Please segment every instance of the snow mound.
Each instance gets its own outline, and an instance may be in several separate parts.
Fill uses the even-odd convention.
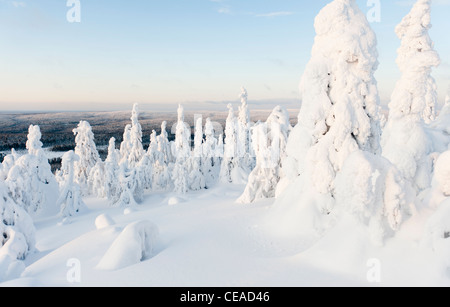
[[[25,266],[23,262],[19,261],[16,260],[7,255],[1,255],[0,258],[0,281],[2,282],[14,279],[19,278],[24,271],[25,270]]]
[[[70,224],[72,223],[72,219],[70,217],[67,217],[63,218],[59,223],[58,221],[57,226],[71,225]]]
[[[133,213],[137,211],[136,210],[130,207],[128,207],[124,209],[123,213],[124,215],[128,215]]]
[[[168,204],[170,206],[174,206],[179,204],[183,202],[184,200],[182,198],[176,197],[171,197],[170,199],[169,197]]]
[[[155,245],[159,235],[157,226],[148,221],[139,221],[128,225],[112,244],[97,266],[97,269],[104,270],[116,270],[139,263],[139,262],[152,257],[154,254]]]
[[[109,215],[105,214],[101,214],[96,218],[95,223],[96,229],[103,229],[113,225],[115,225],[115,223],[114,221]]]
[[[4,237],[5,235],[9,238],[0,249],[0,256],[5,256],[7,255],[14,259],[24,259],[27,254],[29,249],[26,238],[21,232],[16,231],[12,228],[8,228],[4,233]]]

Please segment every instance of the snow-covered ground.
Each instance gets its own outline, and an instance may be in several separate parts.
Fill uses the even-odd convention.
[[[450,280],[443,263],[430,249],[422,248],[416,238],[421,236],[426,214],[421,215],[422,220],[409,220],[394,239],[388,240],[383,248],[377,249],[368,242],[364,228],[350,220],[344,221],[316,243],[312,245],[301,238],[280,236],[271,222],[273,200],[267,200],[251,205],[241,205],[234,202],[244,190],[244,185],[222,185],[206,191],[194,192],[182,198],[173,195],[153,193],[146,195],[144,203],[133,209],[111,208],[104,201],[93,198],[87,199],[88,211],[63,222],[58,217],[36,221],[36,252],[29,255],[25,261],[26,268],[21,278],[2,283],[1,286],[262,286],[450,286]],[[97,267],[125,227],[137,221],[151,221],[160,230],[152,253],[137,263],[115,270],[105,270]],[[103,219],[98,219],[96,228],[96,218],[104,213]],[[105,222],[105,216],[110,218],[109,222]],[[381,283],[375,282],[379,276]]]

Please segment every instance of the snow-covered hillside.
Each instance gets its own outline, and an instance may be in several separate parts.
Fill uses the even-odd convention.
[[[367,238],[367,234],[357,223],[350,234],[345,227],[337,225],[334,232],[327,235],[317,244],[311,247],[306,237],[278,237],[266,221],[272,217],[273,200],[263,201],[251,206],[243,206],[234,202],[243,190],[244,186],[222,185],[207,191],[193,193],[185,197],[157,193],[146,195],[142,205],[132,209],[110,208],[106,202],[91,198],[86,200],[89,211],[61,222],[59,218],[49,218],[36,221],[36,247],[38,251],[27,258],[24,263],[26,267],[21,278],[0,284],[4,286],[259,286],[404,286],[450,286],[450,280],[443,269],[446,265],[445,260],[428,248],[420,245],[419,241],[427,216],[409,222],[395,238],[387,241],[385,247],[372,247]],[[130,250],[130,241],[116,241],[123,233],[125,228],[137,221],[149,221],[158,227],[158,235],[151,253],[140,262],[126,262],[128,266],[102,268],[101,263],[112,263],[124,250],[132,253],[140,250],[140,246],[135,246]],[[381,264],[381,283],[369,283],[374,259]],[[108,252],[115,242],[117,254]],[[103,222],[106,214],[112,222]]]
[[[229,103],[225,126],[197,114],[193,127],[185,120],[185,106],[178,105],[177,119],[171,130],[176,139],[169,141],[167,122],[162,120],[160,131],[143,134],[138,103],[134,104],[120,144],[111,137],[105,161],[99,155],[92,126],[84,119],[72,130],[76,148],[63,154],[60,169],[53,175],[43,148],[41,129],[36,125],[29,126],[25,152],[20,155],[13,149],[0,165],[0,286],[357,286],[450,286],[450,146],[449,99],[438,113],[437,85],[431,73],[441,62],[428,32],[431,27],[431,0],[418,0],[394,31],[401,41],[397,63],[402,74],[392,94],[388,117],[382,112],[375,75],[378,65],[377,37],[355,0],[334,0],[322,9],[315,20],[316,39],[300,85],[302,104],[297,126],[291,127],[289,111],[276,105],[266,120],[251,121],[247,89],[241,88],[239,107]],[[148,149],[143,146],[143,138],[151,139]]]

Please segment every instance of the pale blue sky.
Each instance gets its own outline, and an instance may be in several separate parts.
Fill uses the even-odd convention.
[[[0,0],[0,36],[2,41],[0,51],[0,110],[66,110],[119,108],[122,104],[125,109],[134,102],[145,104],[184,103],[187,107],[203,101],[216,102],[236,100],[242,85],[246,86],[253,104],[261,100],[274,102],[298,99],[298,83],[309,57],[315,33],[313,25],[315,16],[330,1],[322,0],[147,0],[116,1],[112,0],[81,0],[81,23],[68,23],[66,19],[66,0]],[[400,43],[394,33],[395,26],[410,9],[413,1],[405,0],[381,0],[381,22],[372,24],[379,40],[380,65],[377,77],[382,101],[386,103],[399,75],[395,61],[397,49]],[[434,76],[438,82],[441,101],[450,83],[450,42],[448,34],[450,27],[450,0],[435,0],[433,7],[433,29],[429,32],[442,59],[442,66],[434,71]],[[359,7],[366,13],[369,9],[366,0],[358,0]]]

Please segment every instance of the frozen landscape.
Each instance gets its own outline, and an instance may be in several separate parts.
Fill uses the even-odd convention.
[[[433,70],[442,63],[429,34],[431,27],[431,0],[417,0],[395,29],[399,42],[397,65],[401,73],[386,110],[382,108],[375,74],[379,66],[376,34],[355,0],[333,0],[321,10],[314,21],[315,37],[310,56],[300,81],[301,104],[299,113],[280,104],[268,112],[251,110],[251,94],[243,86],[236,101],[227,105],[221,113],[190,110],[188,105],[179,105],[175,116],[143,113],[138,103],[132,104],[131,112],[80,114],[80,122],[73,122],[74,116],[62,113],[21,117],[42,121],[30,124],[19,151],[7,150],[0,166],[0,286],[106,286],[197,287],[402,286],[450,286],[450,92],[444,101],[439,101]],[[47,147],[53,142],[39,126],[61,132],[68,148],[55,156]],[[19,125],[18,117],[3,114],[3,128]],[[95,123],[102,125],[101,138],[97,138]],[[61,158],[56,167],[48,162],[55,157]],[[63,116],[64,128],[53,121]],[[3,145],[8,146],[8,137],[2,137]],[[112,137],[120,129],[121,137]],[[68,141],[67,128],[73,139]]]

